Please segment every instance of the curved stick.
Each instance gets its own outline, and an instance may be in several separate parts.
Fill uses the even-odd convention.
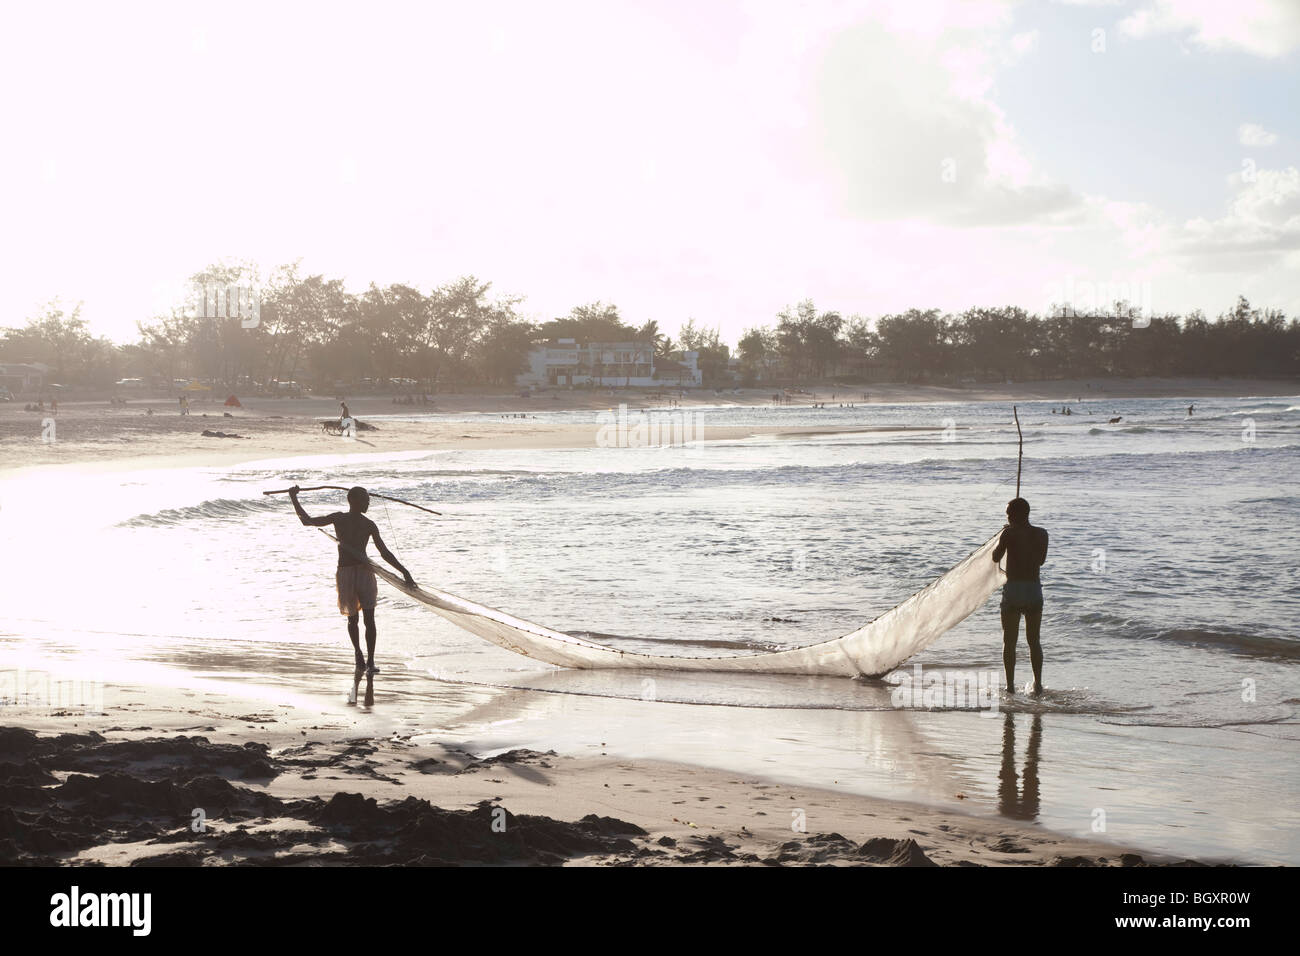
[[[1017,473],[1017,484],[1016,497],[1020,498],[1021,470],[1023,458],[1023,436],[1019,421],[1017,408],[1013,404],[1013,414],[1018,433],[1019,443],[1019,447]]]
[[[406,505],[442,517],[442,513],[402,499],[374,492],[368,491],[369,496]],[[322,485],[297,489],[301,492],[320,490],[338,490],[346,492],[351,489],[344,486]],[[263,495],[287,494],[290,489],[264,490]]]

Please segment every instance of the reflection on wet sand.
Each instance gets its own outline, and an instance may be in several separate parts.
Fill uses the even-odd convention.
[[[1001,815],[1017,820],[1032,821],[1037,819],[1040,807],[1039,770],[1039,757],[1042,735],[1042,714],[1033,714],[1031,718],[1028,744],[1026,750],[1023,778],[1023,785],[1019,785],[1016,760],[1015,715],[1006,712],[1003,723],[1002,748],[1002,760],[998,776],[998,808]]]

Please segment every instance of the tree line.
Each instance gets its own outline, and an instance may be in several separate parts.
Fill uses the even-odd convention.
[[[1070,378],[1217,376],[1284,378],[1300,375],[1300,323],[1275,310],[1259,310],[1240,296],[1233,308],[1210,321],[1199,309],[1188,315],[1145,315],[1124,302],[1084,312],[1060,305],[1041,318],[1017,307],[973,308],[958,314],[916,309],[882,316],[872,323],[861,315],[844,318],[836,312],[819,312],[810,300],[779,313],[777,324],[749,329],[739,339],[738,355],[742,381],[814,381],[837,377],[849,380],[941,384],[1043,380]]]
[[[239,315],[214,315],[187,302],[137,325],[138,341],[121,345],[91,335],[78,307],[49,303],[23,326],[0,330],[0,363],[46,363],[53,382],[100,387],[131,376],[164,383],[193,379],[232,389],[269,389],[286,382],[308,383],[318,391],[391,386],[438,390],[477,385],[511,386],[534,345],[563,337],[582,342],[644,342],[661,358],[680,360],[685,351],[696,351],[705,385],[791,385],[832,380],[943,384],[1083,378],[1158,376],[1290,377],[1300,374],[1300,323],[1278,311],[1254,309],[1244,297],[1212,321],[1199,311],[1186,315],[1143,315],[1125,303],[1083,313],[1061,306],[1042,318],[1017,307],[976,308],[957,314],[915,309],[871,319],[818,309],[810,299],[778,312],[774,323],[746,329],[733,352],[718,330],[687,320],[674,342],[652,319],[638,326],[624,322],[615,305],[597,302],[576,306],[567,315],[538,323],[519,315],[520,297],[491,295],[491,284],[468,275],[425,292],[406,284],[372,285],[359,295],[346,291],[341,280],[300,275],[297,264],[282,266],[263,280],[253,265],[213,265],[191,277],[193,288],[252,288],[260,303],[255,325]]]

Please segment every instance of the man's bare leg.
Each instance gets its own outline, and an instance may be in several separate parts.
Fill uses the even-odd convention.
[[[1040,630],[1042,614],[1042,608],[1038,607],[1031,610],[1025,610],[1026,636],[1030,651],[1031,662],[1034,678],[1034,694],[1042,694],[1042,671],[1043,655],[1040,640]]]
[[[354,614],[348,616],[348,633],[355,652],[355,666],[358,671],[364,670],[366,666],[366,660],[361,651],[358,615]],[[373,652],[373,638],[369,642]],[[368,612],[373,620],[373,610]]]
[[[1002,607],[1000,611],[1004,639],[1003,658],[1007,690],[1014,693],[1015,687],[1016,646],[1018,639],[1020,611],[1012,608]]]
[[[377,671],[374,665],[374,656],[377,637],[377,631],[374,608],[363,608],[361,612],[364,616],[367,653],[364,663],[360,659],[360,651],[358,647],[358,666],[364,666],[371,672]]]

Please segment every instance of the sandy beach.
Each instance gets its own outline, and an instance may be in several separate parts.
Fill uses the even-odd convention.
[[[1190,861],[1054,833],[1032,824],[765,780],[685,764],[516,749],[484,754],[446,745],[436,732],[373,734],[373,719],[362,709],[227,694],[211,682],[199,686],[109,685],[103,689],[103,713],[9,705],[0,710],[0,779],[8,804],[0,819],[0,864],[145,866],[458,864],[804,866],[1103,866],[1196,865]]]

